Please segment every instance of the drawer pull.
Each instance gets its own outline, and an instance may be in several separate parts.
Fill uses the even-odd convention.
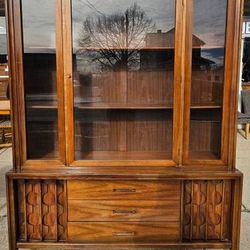
[[[135,214],[138,212],[135,210],[113,210],[113,214]]]
[[[119,236],[130,237],[128,236],[132,237],[130,236],[135,236],[135,232],[115,232],[114,231],[113,236]]]
[[[119,189],[113,189],[113,192],[122,193],[135,193],[136,191],[136,189],[124,189],[126,188],[122,189],[123,188]]]

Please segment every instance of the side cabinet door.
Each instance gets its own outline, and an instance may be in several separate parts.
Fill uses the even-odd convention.
[[[50,160],[51,165],[63,165],[65,156],[64,143],[63,99],[62,50],[61,35],[62,31],[61,26],[61,1],[51,0],[13,0],[15,6],[13,16],[10,14],[10,23],[13,23],[15,30],[15,36],[10,38],[14,40],[15,46],[11,50],[15,55],[15,65],[13,61],[11,70],[18,73],[13,79],[13,88],[18,90],[14,97],[16,104],[13,108],[19,112],[16,113],[19,118],[18,125],[20,129],[15,135],[18,141],[15,149],[17,160],[21,159],[20,165],[46,165],[46,161]],[[22,151],[18,156],[18,150]],[[17,145],[22,145],[19,149]]]
[[[211,1],[197,0],[192,0],[187,3],[188,12],[187,21],[187,38],[186,42],[187,52],[187,66],[185,86],[185,127],[187,128],[184,132],[184,163],[189,164],[227,165],[229,129],[229,115],[233,116],[230,112],[230,104],[229,100],[231,91],[232,79],[231,71],[233,63],[231,55],[233,50],[232,36],[234,29],[233,10],[236,1],[218,0]]]

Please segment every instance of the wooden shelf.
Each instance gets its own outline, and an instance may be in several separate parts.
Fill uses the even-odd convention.
[[[159,152],[141,151],[131,152],[133,151],[128,152],[114,151],[102,151],[82,152],[76,151],[75,153],[76,159],[91,160],[167,160],[172,159],[172,155],[171,152]]]
[[[173,109],[173,106],[169,106],[162,104],[157,105],[157,104],[148,105],[134,104],[136,105],[124,104],[115,104],[117,103],[111,104],[103,104],[99,103],[91,104],[81,104],[75,103],[75,108],[80,109],[136,109]],[[58,102],[53,102],[46,101],[42,102],[29,102],[27,106],[27,108],[32,109],[54,109],[58,108],[57,103]],[[211,104],[203,104],[201,105],[193,105],[189,108],[194,109],[219,109],[223,107],[221,105]]]
[[[189,108],[194,109],[218,109],[222,108],[222,105],[216,104],[210,103],[212,104],[205,104],[197,105],[199,104],[191,105],[191,107]]]
[[[115,103],[105,104],[100,103],[84,104],[80,104],[76,103],[75,106],[75,108],[80,109],[87,109],[85,110],[92,109],[130,109],[134,110],[143,109],[147,110],[148,108],[149,110],[156,109],[173,109],[173,107],[162,104],[143,105],[139,104],[132,104],[134,105],[128,104],[119,104]]]
[[[30,102],[31,101],[27,102],[27,108],[30,109],[57,109],[58,107],[57,102],[53,101],[34,101]]]
[[[194,151],[190,151],[189,154],[189,159],[194,160],[217,160],[221,157],[219,157],[218,153],[214,152],[206,152]]]

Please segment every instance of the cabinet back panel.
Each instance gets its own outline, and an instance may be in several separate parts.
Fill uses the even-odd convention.
[[[172,132],[173,128],[172,123],[172,111],[164,110],[93,110],[85,111],[79,110],[75,112],[77,121],[75,125],[75,137],[76,159],[86,158],[89,153],[109,151],[113,151],[114,157],[127,159],[126,152],[133,158],[132,154],[136,152],[138,157],[143,159],[143,154],[139,155],[141,153],[149,153],[148,159],[150,157],[150,153],[156,153],[153,157],[157,157],[157,152],[158,153],[165,153],[165,159],[171,155],[172,145]],[[115,156],[115,151],[117,151],[117,155]],[[136,159],[136,154],[133,155]],[[124,152],[124,158],[122,155]]]

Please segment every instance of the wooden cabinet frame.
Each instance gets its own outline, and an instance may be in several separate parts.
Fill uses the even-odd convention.
[[[56,34],[56,47],[58,118],[59,158],[54,160],[43,159],[31,160],[27,158],[23,56],[21,0],[6,0],[9,52],[9,59],[13,132],[13,152],[14,168],[6,176],[10,249],[50,247],[76,247],[117,248],[126,247],[134,249],[143,247],[148,248],[213,248],[239,250],[242,185],[242,175],[235,167],[236,151],[237,107],[240,54],[241,20],[243,8],[243,0],[228,0],[224,72],[224,85],[222,111],[221,156],[219,160],[189,159],[189,141],[192,71],[192,25],[193,0],[175,0],[175,42],[173,112],[173,140],[171,160],[75,160],[74,108],[72,46],[72,0],[55,0]],[[114,212],[113,207],[119,205],[119,211],[128,211],[127,202],[138,208],[138,214],[132,219],[120,214],[120,221],[113,221]],[[73,207],[83,216],[89,216],[88,221],[94,225],[86,228],[82,219],[68,219],[69,200],[81,205]],[[89,209],[86,213],[80,209],[87,204],[100,210],[92,217]],[[111,221],[127,231],[112,235]],[[159,210],[165,212],[166,226],[160,219],[162,214]],[[139,236],[130,232],[131,224],[140,234]],[[156,226],[157,234],[145,227]],[[76,222],[80,224],[81,233],[76,232]],[[99,233],[100,237],[96,242],[93,233]],[[166,211],[175,211],[172,218]],[[90,240],[86,235],[93,230]],[[128,241],[118,237],[131,237]],[[152,221],[145,221],[148,215]],[[170,206],[165,210],[167,202]],[[117,205],[117,200],[122,201]]]

